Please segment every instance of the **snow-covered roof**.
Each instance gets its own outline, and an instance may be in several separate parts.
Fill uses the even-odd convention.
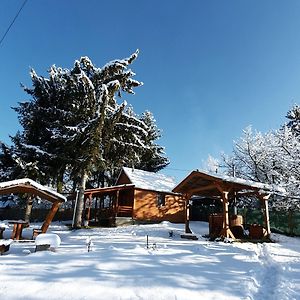
[[[214,190],[216,190],[216,183],[225,183],[229,184],[233,187],[238,190],[251,190],[268,192],[273,193],[285,193],[286,191],[285,189],[277,185],[272,185],[234,177],[229,176],[220,174],[213,174],[206,171],[193,171],[180,183],[172,190],[175,192],[179,192],[183,193],[192,190],[198,190],[203,193],[210,193]]]
[[[0,184],[0,192],[2,191],[7,192],[5,191],[12,192],[14,192],[9,190],[17,189],[19,187],[24,187],[29,189],[30,188],[36,191],[36,194],[50,201],[55,200],[59,200],[57,201],[63,202],[67,201],[66,197],[65,197],[59,193],[48,187],[42,185],[32,180],[27,178],[22,178],[24,179],[19,179],[10,181],[2,182]]]
[[[225,175],[217,175],[219,176],[214,176],[226,182],[236,183],[238,184],[247,186],[252,187],[266,191],[274,192],[285,193],[286,191],[284,188],[274,184],[267,184],[244,179]]]
[[[150,172],[142,170],[125,167],[123,167],[123,170],[131,182],[137,188],[154,191],[163,192],[172,192],[172,189],[175,187],[176,183],[175,179],[172,177],[159,173]]]

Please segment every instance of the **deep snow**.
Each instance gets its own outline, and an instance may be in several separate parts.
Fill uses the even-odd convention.
[[[184,228],[183,224],[164,223],[153,225],[136,225],[114,228],[99,228],[71,231],[64,225],[57,223],[52,224],[48,231],[59,235],[62,242],[55,252],[48,251],[34,252],[34,243],[26,242],[14,242],[8,253],[0,257],[0,299],[7,299],[152,299],[273,299],[300,299],[300,239],[276,235],[272,237],[278,242],[260,244],[211,242],[200,236],[208,233],[208,224],[203,222],[191,222],[192,231],[200,237],[198,241],[186,240],[179,238]],[[24,229],[24,236],[29,238],[32,233],[32,229]],[[4,231],[4,236],[8,238],[12,228]],[[87,252],[87,241],[91,241],[91,251]],[[146,235],[149,235],[149,248],[146,247]]]

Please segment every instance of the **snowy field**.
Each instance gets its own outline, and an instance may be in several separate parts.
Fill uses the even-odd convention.
[[[201,222],[191,222],[192,231],[199,237],[198,241],[183,240],[179,237],[184,228],[183,224],[164,223],[153,225],[138,225],[114,228],[84,229],[72,232],[65,226],[55,222],[48,231],[59,235],[62,242],[56,252],[46,251],[34,252],[34,244],[28,242],[12,243],[9,252],[0,257],[0,299],[7,299],[133,299],[166,300],[196,299],[300,299],[300,239],[287,237],[280,235],[272,235],[277,242],[261,244],[210,242],[201,236],[208,233],[208,224]],[[24,237],[29,238],[32,233],[32,229],[24,229]],[[90,238],[92,242],[92,251],[87,251],[86,243]],[[12,228],[4,231],[4,236],[8,238]],[[149,248],[146,247],[146,235],[149,236]],[[173,237],[169,236],[169,231],[173,231]]]

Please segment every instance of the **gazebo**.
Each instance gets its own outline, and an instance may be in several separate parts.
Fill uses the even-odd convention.
[[[268,205],[268,199],[272,193],[284,193],[285,189],[275,186],[234,177],[209,173],[201,171],[192,171],[188,176],[173,189],[173,192],[183,194],[185,199],[185,233],[192,233],[189,226],[189,203],[192,196],[196,195],[220,199],[223,207],[223,224],[220,236],[223,237],[230,237],[236,239],[229,227],[229,202],[233,200],[235,197],[248,196],[256,196],[261,201],[264,214],[264,225],[267,233],[267,237],[269,237],[271,232],[270,229]]]
[[[54,216],[59,208],[60,204],[68,200],[64,196],[54,191],[48,187],[42,185],[28,178],[14,180],[0,183],[0,195],[9,194],[14,193],[12,194],[27,193],[36,196],[51,202],[52,206],[41,228],[41,232],[44,233],[46,232]]]

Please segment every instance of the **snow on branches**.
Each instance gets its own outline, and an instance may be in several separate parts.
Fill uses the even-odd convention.
[[[300,186],[300,173],[299,169],[300,161],[300,142],[299,137],[291,127],[284,125],[280,129],[264,133],[253,131],[250,125],[243,131],[243,135],[238,141],[234,142],[233,152],[231,156],[223,156],[223,162],[225,166],[227,174],[242,178],[265,183],[280,185],[285,188],[288,193],[287,195],[274,195],[270,200],[271,207],[278,209],[285,209],[289,210],[297,208],[300,208],[300,200],[299,196]]]

